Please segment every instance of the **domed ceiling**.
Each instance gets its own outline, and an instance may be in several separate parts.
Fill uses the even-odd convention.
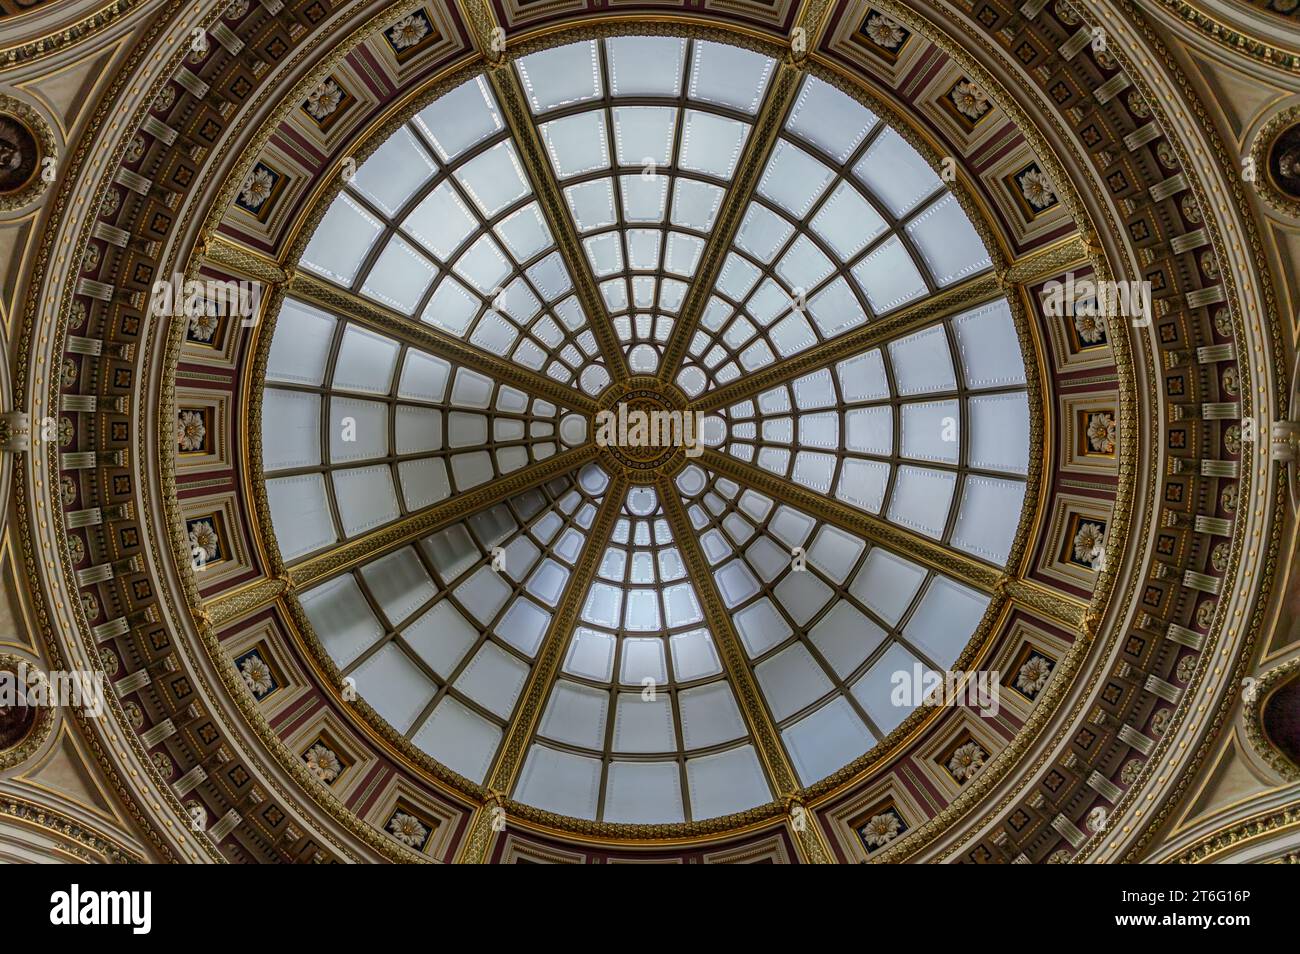
[[[1243,137],[1266,179],[1247,197],[1238,159],[1143,13],[1097,0],[975,4],[826,3],[626,4],[250,2],[205,6],[193,32],[167,4],[143,0],[44,49],[13,47],[13,69],[37,71],[68,42],[133,41],[78,140],[38,109],[0,91],[32,162],[54,156],[54,179],[31,175],[0,199],[34,244],[16,395],[31,411],[0,434],[32,451],[10,470],[33,609],[50,660],[102,670],[109,684],[104,717],[59,715],[87,739],[140,834],[136,842],[89,834],[85,851],[187,861],[691,862],[1108,861],[1215,855],[1220,829],[1175,814],[1230,719],[1256,772],[1290,773],[1277,701],[1291,699],[1282,643],[1257,651],[1290,503],[1286,377],[1270,259],[1255,216],[1300,215],[1285,194],[1290,114],[1268,107]],[[25,724],[13,764],[64,731],[49,717]],[[1258,656],[1266,699],[1241,694]],[[1162,0],[1160,30],[1195,19]],[[1256,48],[1260,69],[1287,69],[1277,49]],[[49,205],[51,229],[22,212],[33,201]],[[30,428],[51,413],[56,442]]]
[[[472,77],[423,108],[374,150],[333,200],[307,244],[299,267],[352,294],[474,346],[572,390],[574,409],[350,321],[346,311],[286,296],[271,342],[261,407],[263,475],[280,557],[291,564],[565,452],[583,455],[547,481],[299,593],[303,611],[331,660],[389,726],[433,759],[477,784],[490,772],[545,641],[560,655],[511,797],[564,816],[624,823],[684,822],[743,812],[776,797],[736,697],[738,680],[756,685],[802,786],[816,783],[877,745],[922,702],[891,702],[895,672],[947,670],[978,628],[990,596],[752,487],[746,471],[720,473],[686,447],[655,468],[630,467],[583,410],[637,375],[636,390],[700,416],[700,445],[1001,568],[1007,563],[1025,497],[1030,428],[1024,364],[1010,308],[1003,294],[843,358],[789,371],[789,360],[991,269],[991,257],[956,197],[901,135],[854,98],[815,76],[804,77],[766,158],[744,151],[777,64],[770,56],[715,41],[629,35],[567,44],[523,57],[513,66],[577,236],[601,299],[588,315],[486,78]],[[701,276],[700,260],[724,205],[739,209],[739,225],[718,267]],[[770,386],[722,404],[719,388],[773,367]],[[763,162],[752,197],[731,192],[741,160]],[[714,634],[700,591],[725,607],[728,633]],[[592,324],[613,327],[620,350],[603,355]],[[725,669],[717,640],[742,649],[740,672]],[[578,612],[556,613],[566,593]]]

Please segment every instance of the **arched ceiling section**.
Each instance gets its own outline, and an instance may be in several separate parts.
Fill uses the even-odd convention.
[[[236,860],[616,860],[1077,860],[1136,852],[1173,803],[1148,811],[1148,793],[1177,791],[1221,723],[1259,618],[1252,607],[1277,551],[1266,449],[1242,435],[1286,403],[1273,391],[1273,294],[1236,178],[1237,163],[1141,16],[1125,7],[1110,24],[1132,43],[1093,49],[1096,3],[982,4],[978,11],[873,3],[745,4],[666,12],[650,27],[550,7],[431,2],[395,9],[239,2],[205,16],[210,48],[165,56],[152,33],[93,116],[98,147],[70,149],[32,271],[24,330],[64,323],[23,343],[15,396],[68,420],[67,437],[15,469],[21,540],[50,645],[78,660],[109,648],[118,658],[102,760],[121,769],[123,795],[151,805],[147,836],[168,855]],[[703,454],[648,476],[592,444],[594,413],[639,389],[707,415]],[[1004,708],[990,719],[969,705],[882,710],[872,682],[891,653],[926,666],[1002,675]],[[153,275],[261,281],[266,321],[159,321],[143,305]],[[1044,283],[1067,275],[1151,280],[1156,300],[1150,325],[1069,320],[1046,309]],[[477,94],[469,130],[419,121],[459,90]],[[635,47],[651,41],[679,66],[651,89]],[[953,419],[957,440],[932,444],[935,420]],[[889,473],[872,495],[847,473]],[[161,9],[155,36],[183,39]],[[189,836],[193,807],[210,825]],[[716,146],[697,163],[697,134]]]

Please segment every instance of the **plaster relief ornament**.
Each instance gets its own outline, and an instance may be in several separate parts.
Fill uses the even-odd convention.
[[[39,149],[35,138],[31,131],[14,116],[0,112],[0,194],[17,192],[25,188],[38,173]]]
[[[894,50],[901,45],[905,37],[903,29],[895,20],[883,14],[874,14],[867,19],[866,32],[873,42],[887,49]]]
[[[418,43],[428,33],[428,27],[422,18],[412,15],[406,17],[389,30],[389,36],[394,46],[399,50],[406,49]]]
[[[988,108],[988,96],[971,81],[963,81],[954,88],[952,99],[957,109],[963,114],[972,119],[978,120]]]
[[[410,847],[417,848],[423,844],[428,835],[428,830],[418,819],[408,813],[397,812],[389,822],[388,827],[391,833],[400,841]]]
[[[342,90],[334,80],[326,79],[313,89],[308,95],[305,106],[308,113],[314,118],[318,120],[326,118],[338,108],[343,96]]]

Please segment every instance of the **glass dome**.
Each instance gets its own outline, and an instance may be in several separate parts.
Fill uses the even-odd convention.
[[[322,648],[375,712],[416,749],[474,783],[489,784],[511,732],[528,733],[508,797],[558,815],[621,824],[694,822],[751,809],[779,796],[755,732],[770,724],[800,786],[811,786],[873,749],[914,711],[890,698],[894,673],[952,668],[979,627],[990,598],[946,576],[931,562],[852,530],[858,520],[891,527],[1000,569],[1008,562],[1024,504],[1031,421],[1022,353],[1011,309],[1001,292],[881,338],[876,329],[991,269],[991,256],[957,198],[899,132],[857,100],[815,75],[804,75],[751,188],[735,188],[778,63],[754,51],[706,40],[629,36],[572,43],[525,56],[508,66],[525,93],[536,165],[487,77],[474,77],[418,112],[367,158],[330,206],[298,264],[356,308],[290,294],[277,317],[264,383],[262,460],[276,544],[289,567],[441,506],[437,529],[374,551],[298,594]],[[642,475],[595,443],[594,415],[635,386],[701,418],[705,450]],[[574,453],[572,469],[513,486],[558,455]],[[501,483],[497,500],[455,512],[460,495]],[[370,309],[389,316],[388,333],[357,317]],[[797,504],[810,494],[853,521]],[[521,701],[538,678],[536,713],[528,716]],[[546,208],[547,194],[562,196],[561,220]],[[718,231],[730,209],[739,227]],[[487,373],[507,362],[509,381]]]

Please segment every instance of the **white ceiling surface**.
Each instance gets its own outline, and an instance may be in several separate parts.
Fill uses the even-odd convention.
[[[328,654],[381,716],[431,757],[477,783],[487,779],[557,607],[572,584],[582,605],[511,796],[562,815],[627,824],[701,820],[762,805],[774,799],[680,550],[652,488],[630,490],[593,580],[570,580],[609,479],[592,464],[317,586],[300,598]],[[1024,502],[1030,423],[1020,346],[1006,301],[984,305],[716,412],[706,431],[719,450],[998,566],[1005,564]],[[766,168],[677,381],[695,395],[836,336],[991,266],[988,254],[957,202],[908,144],[848,96],[809,76]],[[714,42],[624,36],[563,46],[520,59],[516,68],[607,306],[634,371],[654,372],[775,65],[767,57]],[[692,463],[675,483],[769,713],[802,784],[811,785],[867,752],[914,709],[891,701],[894,673],[950,668],[982,620],[989,597]],[[595,395],[609,378],[486,83],[475,78],[428,107],[369,158],[327,215],[304,257],[305,266],[382,304]],[[276,536],[290,562],[587,440],[585,421],[554,406],[289,298],[276,324],[263,407],[263,457]]]

